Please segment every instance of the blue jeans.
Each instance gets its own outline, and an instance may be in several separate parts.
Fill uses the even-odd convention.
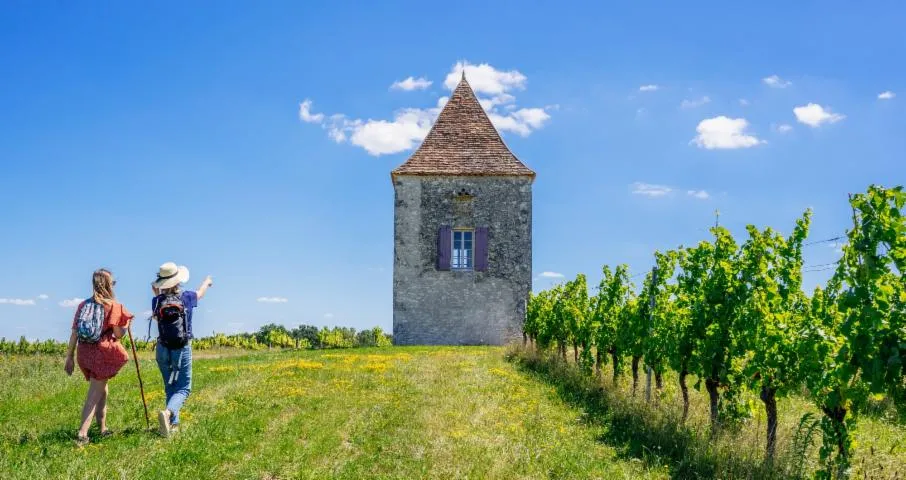
[[[171,419],[171,425],[179,425],[179,411],[183,404],[190,394],[191,390],[192,360],[191,342],[179,349],[170,349],[158,343],[156,349],[156,360],[163,378],[166,396],[167,408],[172,414]]]

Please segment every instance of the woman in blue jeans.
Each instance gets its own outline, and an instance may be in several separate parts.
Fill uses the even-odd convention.
[[[160,434],[166,437],[179,428],[179,411],[191,392],[192,362],[192,313],[199,299],[203,298],[212,281],[210,275],[203,281],[197,291],[182,291],[180,285],[188,282],[189,272],[185,266],[178,266],[171,261],[160,266],[157,278],[152,284],[153,297],[152,302],[152,314],[158,325],[158,340],[156,348],[156,359],[163,378],[167,404],[166,409],[160,411],[158,416]]]

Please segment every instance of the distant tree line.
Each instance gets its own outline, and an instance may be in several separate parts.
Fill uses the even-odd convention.
[[[193,339],[192,344],[194,350],[206,350],[222,348],[232,348],[252,350],[277,349],[325,349],[367,347],[383,347],[392,345],[392,336],[386,333],[379,327],[358,331],[349,327],[317,327],[310,325],[301,325],[292,329],[276,324],[268,324],[261,327],[257,332],[233,334],[214,333],[210,336]],[[29,341],[23,336],[17,341],[0,338],[0,354],[19,354],[23,355],[44,354],[65,354],[68,343],[54,340]],[[136,349],[152,351],[157,341],[136,339]],[[124,343],[128,346],[129,338],[123,338]]]
[[[392,345],[392,336],[386,333],[379,327],[358,331],[354,328],[348,327],[318,328],[311,325],[301,325],[290,330],[279,324],[268,324],[261,327],[254,335],[258,342],[269,346],[286,348],[319,349],[365,347],[379,347]]]

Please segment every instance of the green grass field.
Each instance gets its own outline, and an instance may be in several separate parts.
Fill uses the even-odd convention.
[[[617,388],[612,387],[610,368],[602,372],[603,381],[582,373],[571,360],[563,362],[552,352],[538,354],[532,350],[514,349],[509,353],[522,372],[554,387],[566,402],[588,413],[589,423],[602,425],[605,432],[602,441],[617,448],[621,456],[640,459],[646,465],[669,465],[670,476],[676,478],[703,478],[786,479],[811,478],[820,467],[818,448],[821,442],[821,431],[816,427],[808,436],[808,425],[817,422],[822,415],[804,393],[778,399],[778,434],[777,457],[772,466],[764,463],[766,419],[762,402],[751,392],[743,392],[742,399],[751,415],[735,425],[727,425],[715,439],[711,437],[707,394],[691,387],[697,382],[694,376],[690,376],[690,415],[684,426],[681,422],[682,403],[676,376],[672,371],[665,374],[663,391],[659,396],[653,393],[651,405],[644,402],[644,372],[640,372],[640,380],[636,396],[632,397],[630,372],[624,371]],[[855,419],[852,432],[855,448],[850,478],[867,479],[906,479],[906,427],[893,406],[885,403],[875,405]]]
[[[479,347],[395,347],[383,349],[265,352],[196,352],[194,391],[182,414],[184,430],[169,440],[145,429],[134,364],[130,363],[111,383],[109,425],[117,434],[94,442],[81,450],[73,442],[87,385],[78,374],[68,378],[62,371],[62,359],[48,355],[0,357],[0,478],[232,478],[255,479],[300,478],[724,478],[806,478],[817,468],[817,433],[805,454],[797,454],[791,444],[800,417],[815,408],[805,399],[797,396],[780,401],[779,459],[774,468],[765,470],[762,464],[764,418],[756,399],[752,399],[755,417],[741,427],[709,441],[706,397],[693,389],[691,417],[684,428],[676,422],[680,404],[674,377],[668,378],[657,410],[644,405],[641,385],[637,399],[631,398],[629,377],[624,375],[620,389],[612,389],[607,371],[602,385],[579,373],[573,365],[515,350],[515,361],[506,361],[504,349]],[[899,419],[879,414],[860,416],[855,433],[857,448],[853,474],[858,478],[904,478],[906,467],[906,429]],[[163,407],[162,382],[150,355],[146,353],[141,365],[154,426],[156,410]]]
[[[254,478],[258,479],[297,478],[669,478],[669,467],[617,453],[622,450],[604,441],[607,425],[589,421],[580,406],[565,401],[557,389],[539,377],[506,361],[500,348],[395,348],[381,349],[239,354],[197,354],[193,375],[194,391],[183,412],[184,430],[169,440],[146,431],[133,363],[129,364],[110,384],[109,426],[118,433],[80,450],[72,445],[87,385],[80,376],[66,377],[62,370],[62,359],[46,356],[0,358],[0,478]],[[150,356],[141,362],[152,415],[163,406],[162,382]]]

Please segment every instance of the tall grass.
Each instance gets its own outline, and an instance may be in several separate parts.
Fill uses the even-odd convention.
[[[777,450],[773,465],[764,461],[766,421],[762,405],[754,395],[745,396],[751,416],[737,424],[725,426],[715,438],[710,435],[707,396],[690,387],[690,416],[684,424],[681,420],[682,406],[676,375],[665,374],[664,389],[659,395],[653,392],[650,405],[644,401],[644,374],[640,371],[640,386],[634,398],[631,392],[631,376],[624,372],[617,387],[612,385],[610,365],[603,369],[599,378],[584,372],[572,362],[563,360],[552,352],[537,352],[531,348],[511,347],[506,357],[525,372],[554,387],[562,399],[587,412],[587,421],[603,426],[605,433],[600,440],[618,448],[621,455],[657,465],[668,465],[674,478],[794,479],[810,478],[818,467],[816,444],[820,443],[819,413],[801,397],[780,399]],[[853,478],[905,478],[906,464],[901,445],[906,439],[902,426],[863,418],[858,429],[862,441],[871,440],[875,446],[861,445],[853,468]],[[689,378],[689,386],[695,385],[697,379]]]

